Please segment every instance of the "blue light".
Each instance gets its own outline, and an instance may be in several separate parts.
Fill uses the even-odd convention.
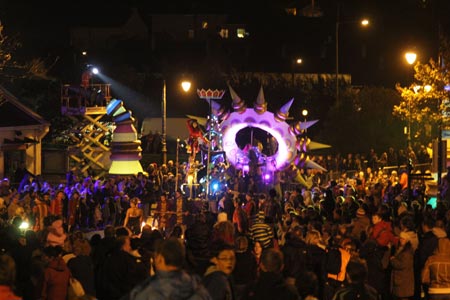
[[[448,92],[449,90],[450,92],[450,84],[448,84],[444,86],[444,90]]]

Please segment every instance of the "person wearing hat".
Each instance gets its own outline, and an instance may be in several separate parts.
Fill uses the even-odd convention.
[[[402,231],[400,234],[399,247],[393,257],[391,257],[390,262],[392,269],[391,292],[395,299],[408,299],[414,295],[414,253],[418,243],[417,234],[413,231]]]
[[[361,234],[367,230],[367,229],[370,225],[370,220],[366,214],[366,212],[364,208],[363,207],[359,207],[356,211],[356,218],[353,219],[351,224],[352,228],[350,235],[354,238],[358,240],[361,240]]]
[[[224,212],[220,212],[217,216],[217,220],[212,229],[212,235],[210,239],[213,243],[216,241],[220,240],[231,245],[234,245],[235,241],[235,228],[234,224],[230,221],[228,219],[228,215]]]

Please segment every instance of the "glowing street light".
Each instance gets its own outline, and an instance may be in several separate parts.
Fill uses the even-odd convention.
[[[302,111],[302,116],[304,116],[306,118],[308,114],[308,110],[304,109]]]
[[[404,55],[407,62],[407,63],[411,65],[414,64],[417,58],[417,54],[414,52],[406,52],[405,55]]]
[[[191,86],[191,82],[189,81],[182,81],[181,84],[183,91],[188,92],[190,90]]]
[[[297,58],[296,61],[297,64],[302,64],[302,62],[303,62],[301,58]]]
[[[408,120],[407,139],[407,148],[409,149],[411,145],[411,101],[409,97],[408,104]],[[417,58],[417,54],[414,52],[409,51],[404,54],[405,59],[409,65],[413,65],[415,62]],[[416,87],[414,87],[414,91],[417,92],[416,89]]]
[[[361,21],[361,25],[364,26],[369,26],[370,25],[370,21],[367,19],[362,19]]]

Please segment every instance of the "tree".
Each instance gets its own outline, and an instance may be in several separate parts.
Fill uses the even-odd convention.
[[[320,135],[319,139],[325,141],[332,146],[333,152],[350,153],[364,153],[368,152],[370,148],[374,148],[377,152],[385,152],[389,147],[402,148],[405,144],[402,129],[402,124],[386,111],[399,103],[401,99],[394,89],[383,88],[379,87],[365,87],[361,88],[348,88],[344,90],[341,95],[341,101],[330,108],[324,127]]]
[[[394,106],[393,111],[393,115],[405,121],[411,122],[411,130],[412,136],[417,138],[423,142],[437,135],[431,132],[436,132],[439,123],[446,124],[450,115],[450,105],[448,88],[450,83],[449,67],[441,63],[448,60],[444,58],[450,58],[448,50],[441,50],[439,62],[431,59],[426,63],[417,62],[414,67],[415,74],[414,75],[415,82],[405,88],[397,84],[396,88],[401,96],[402,100],[399,104]],[[444,48],[450,50],[448,46]]]

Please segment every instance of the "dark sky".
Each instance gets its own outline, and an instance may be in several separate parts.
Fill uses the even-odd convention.
[[[209,1],[205,0],[189,1],[150,1],[146,0],[122,1],[115,0],[44,1],[0,0],[0,18],[8,35],[17,37],[22,44],[17,56],[29,57],[38,56],[50,64],[63,52],[68,49],[68,27],[85,25],[102,26],[121,24],[126,20],[132,7],[138,8],[143,15],[166,13],[194,14],[199,13],[226,13],[230,15],[230,20],[239,23],[246,23],[257,43],[261,43],[262,48],[278,42],[275,38],[291,38],[293,47],[308,60],[308,56],[319,56],[324,43],[328,43],[328,50],[333,50],[337,10],[339,6],[341,24],[340,37],[341,71],[353,73],[357,84],[370,83],[370,73],[378,73],[387,77],[395,72],[405,68],[401,53],[406,49],[413,48],[419,53],[419,59],[426,62],[431,57],[437,57],[438,39],[439,31],[447,35],[450,16],[450,1],[446,0],[315,0],[315,4],[321,8],[324,15],[320,18],[307,18],[300,16],[293,18],[287,18],[283,14],[284,5],[294,6],[300,9],[311,4],[311,0],[251,0]],[[312,59],[310,64],[305,63],[304,72],[324,72],[333,70],[332,55],[328,54],[331,60],[323,66]],[[368,16],[373,24],[365,31],[361,31],[353,22],[360,16]],[[368,58],[366,64],[359,68],[352,65],[354,55],[360,55],[361,51],[365,51]]]

